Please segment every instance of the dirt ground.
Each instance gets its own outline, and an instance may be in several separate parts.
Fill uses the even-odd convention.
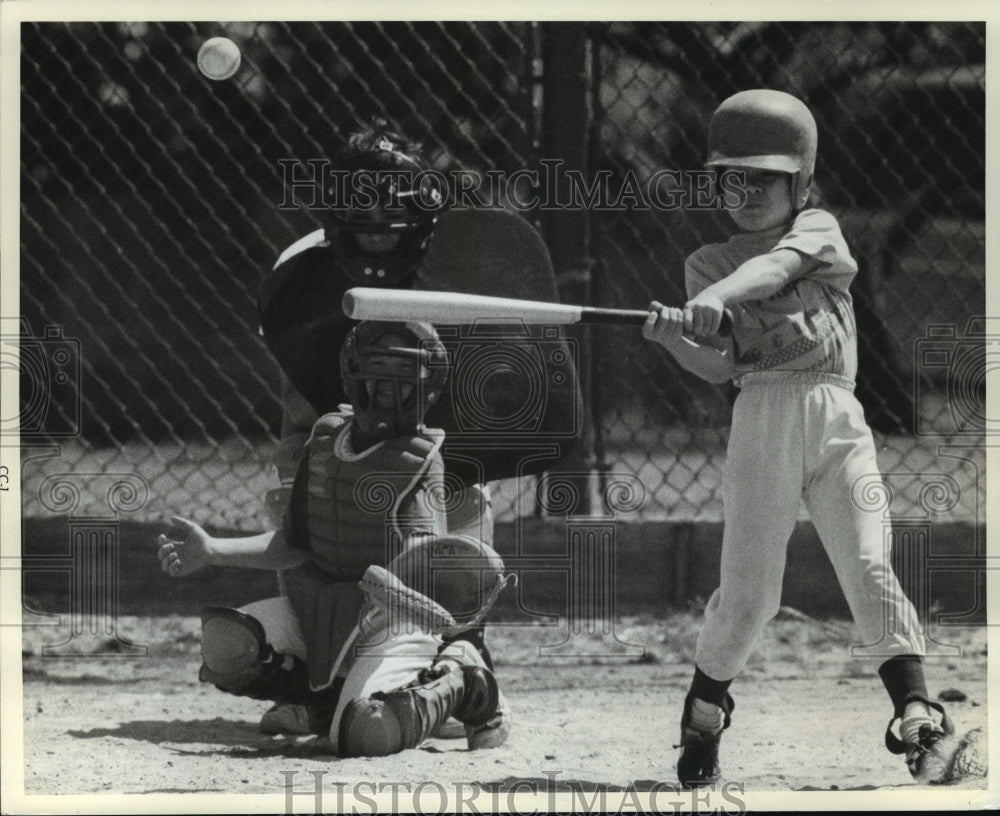
[[[141,795],[121,802],[126,812],[334,812],[402,809],[415,793],[419,809],[432,812],[549,811],[555,803],[575,810],[620,809],[614,797],[655,796],[650,804],[663,811],[697,809],[710,800],[675,790],[677,724],[700,615],[692,611],[665,619],[623,619],[613,633],[583,633],[569,640],[565,657],[540,656],[539,647],[561,639],[557,629],[494,627],[490,637],[500,680],[514,708],[514,730],[504,747],[469,753],[464,740],[437,740],[390,758],[341,760],[310,738],[263,736],[256,725],[268,704],[229,696],[198,682],[198,620],[184,617],[119,619],[118,638],[143,647],[138,655],[114,638],[80,637],[69,648],[77,656],[45,656],[44,647],[67,637],[50,626],[23,629],[23,799],[11,810],[13,787],[6,785],[4,812],[91,812],[107,812],[116,799],[79,794]],[[787,609],[769,626],[757,652],[732,690],[738,704],[721,749],[725,781],[709,805],[733,813],[745,805],[770,809],[775,801],[797,803],[795,809],[856,807],[860,801],[876,809],[921,808],[941,798],[961,809],[1000,801],[986,792],[988,778],[974,774],[948,786],[917,786],[900,758],[885,751],[882,735],[891,711],[872,664],[849,657],[850,628],[842,622],[816,621]],[[945,629],[936,640],[959,647],[952,656],[927,661],[930,692],[954,699],[946,704],[960,734],[987,724],[987,629]],[[91,657],[98,648],[122,650],[117,657]],[[529,809],[517,802],[535,797]]]

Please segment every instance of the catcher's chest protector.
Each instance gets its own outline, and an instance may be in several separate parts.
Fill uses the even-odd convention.
[[[308,528],[310,549],[315,564],[334,581],[359,581],[370,564],[384,565],[391,556],[390,545],[400,539],[400,509],[405,503],[407,516],[403,521],[407,530],[424,528],[433,533],[435,515],[432,509],[407,500],[429,479],[440,476],[443,468],[439,456],[440,436],[433,431],[427,431],[428,436],[401,437],[388,440],[362,454],[352,454],[347,443],[350,426],[348,422],[336,434],[313,437],[308,446]]]

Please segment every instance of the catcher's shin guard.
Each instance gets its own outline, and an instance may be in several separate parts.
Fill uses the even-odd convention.
[[[478,666],[463,666],[459,669],[448,663],[423,671],[416,681],[396,691],[378,693],[365,700],[354,700],[346,707],[340,723],[339,742],[341,756],[387,756],[418,745],[433,734],[449,716],[453,716],[469,728],[487,725],[496,714],[499,703],[499,687],[491,671]],[[470,736],[470,747],[475,747]]]
[[[721,707],[724,714],[723,728],[716,732],[699,731],[691,725],[691,709],[694,698],[689,694],[685,701],[681,725],[681,740],[679,746],[682,750],[677,767],[678,778],[684,788],[711,786],[716,784],[721,776],[719,761],[719,748],[722,732],[730,726],[734,701],[727,692]]]
[[[310,689],[305,662],[295,656],[279,654],[267,643],[264,628],[257,619],[238,610],[220,607],[209,607],[202,610],[202,664],[199,674],[200,681],[212,683],[221,690],[236,695],[256,699],[304,703],[316,700],[318,695]]]
[[[478,750],[498,747],[506,742],[512,727],[509,709],[502,691],[496,711],[485,723],[474,725],[466,725],[465,729],[468,746],[470,750]]]

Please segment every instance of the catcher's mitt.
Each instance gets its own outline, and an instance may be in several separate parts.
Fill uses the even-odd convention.
[[[428,536],[415,541],[386,567],[370,566],[359,583],[369,603],[362,620],[370,622],[381,616],[383,623],[411,625],[432,633],[449,636],[480,625],[506,585],[515,579],[515,575],[504,575],[504,564],[499,554],[484,542],[469,536]]]

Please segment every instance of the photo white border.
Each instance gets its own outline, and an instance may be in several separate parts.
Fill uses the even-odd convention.
[[[997,278],[1000,271],[997,224],[1000,177],[998,170],[996,57],[1000,27],[1000,4],[959,0],[954,2],[843,0],[834,3],[811,0],[752,2],[713,2],[703,7],[691,2],[643,0],[611,5],[590,0],[575,3],[508,0],[500,4],[389,2],[385,0],[238,3],[233,0],[171,3],[125,0],[81,3],[40,0],[4,0],[0,5],[0,114],[0,301],[4,315],[18,314],[19,192],[19,24],[24,21],[147,20],[163,21],[256,20],[541,20],[546,21],[605,20],[749,20],[985,20],[987,29],[987,250],[987,314],[998,315]],[[19,630],[9,622],[20,621],[20,581],[17,569],[0,569],[2,601],[0,628],[0,726],[2,813],[284,813],[284,795],[175,794],[45,796],[23,794],[23,718]],[[744,797],[751,810],[976,810],[1000,808],[1000,768],[992,766],[986,792],[926,788],[865,792],[750,792]],[[0,555],[6,564],[14,564],[20,553],[19,457],[4,444],[0,449],[0,462],[10,468],[12,489],[0,497]],[[1000,650],[1000,627],[989,626],[988,711],[1000,712],[1000,684],[995,663]],[[1000,580],[995,569],[987,573],[988,620],[1000,622]],[[987,477],[987,541],[990,555],[1000,554],[991,523],[996,512],[996,485]],[[549,798],[524,795],[515,800],[519,813],[547,812]],[[0,400],[6,405],[17,404],[17,377],[0,377]],[[1000,756],[1000,726],[990,730],[991,757]],[[987,472],[997,473],[998,449],[987,447]],[[998,416],[997,393],[991,388],[988,394],[988,416]],[[673,763],[664,745],[665,774]],[[388,796],[375,798],[384,806],[391,804]],[[295,811],[311,812],[300,800]],[[570,805],[568,798],[557,797],[556,804]]]

